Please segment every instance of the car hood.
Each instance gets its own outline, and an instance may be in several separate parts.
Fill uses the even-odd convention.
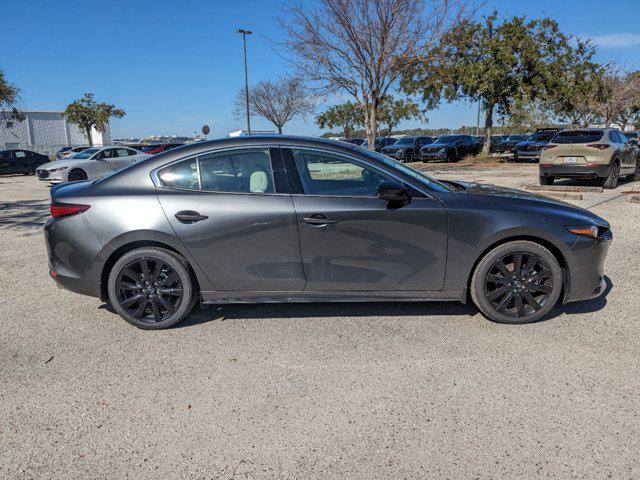
[[[451,143],[443,143],[435,144],[436,143],[428,145],[422,148],[448,148],[456,146],[455,144]]]
[[[90,163],[96,162],[96,160],[82,159],[72,159],[61,159],[46,163],[40,166],[39,169],[53,170],[53,169],[74,167]]]
[[[390,145],[392,146],[387,146],[382,149],[384,150],[398,150],[412,147],[412,145]]]
[[[497,201],[504,202],[506,198],[515,201],[523,201],[529,203],[536,203],[543,206],[554,207],[560,207],[565,211],[572,214],[587,217],[599,225],[609,227],[609,223],[597,215],[585,209],[569,203],[542,195],[521,190],[498,186],[475,183],[455,181],[451,184],[464,186],[464,193],[481,202],[488,202],[492,203]],[[448,183],[445,179],[444,183]]]

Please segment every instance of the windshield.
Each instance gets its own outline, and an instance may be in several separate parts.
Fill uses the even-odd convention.
[[[452,189],[443,183],[427,175],[421,171],[398,162],[388,157],[377,152],[369,151],[366,152],[393,170],[398,170],[415,179],[424,185],[434,190],[444,192],[451,192]]]
[[[558,133],[553,139],[553,143],[564,144],[574,144],[589,143],[598,141],[604,136],[604,131],[600,130],[584,130],[580,131],[567,131]]]
[[[73,156],[73,158],[78,159],[87,159],[89,158],[94,154],[100,150],[96,148],[89,148]]]
[[[509,142],[510,141],[522,141],[526,140],[527,136],[525,135],[512,135],[508,137]]]
[[[530,136],[529,141],[539,142],[550,141],[556,134],[556,132],[537,132],[535,133]]]
[[[444,144],[453,143],[458,140],[460,139],[460,137],[455,135],[447,135],[440,137],[433,143],[438,144]]]
[[[396,145],[411,145],[415,142],[415,138],[413,137],[402,137],[404,138],[400,138],[395,144]]]

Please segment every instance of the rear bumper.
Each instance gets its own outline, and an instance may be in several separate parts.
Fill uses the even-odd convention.
[[[83,214],[56,220],[50,219],[44,226],[45,241],[49,263],[49,271],[51,276],[58,285],[63,288],[79,294],[100,297],[100,283],[103,264],[97,261],[101,247]]]
[[[559,178],[574,178],[578,179],[582,178],[586,179],[599,178],[606,178],[609,174],[611,167],[610,165],[583,165],[561,164],[540,164],[539,169],[541,176]]]

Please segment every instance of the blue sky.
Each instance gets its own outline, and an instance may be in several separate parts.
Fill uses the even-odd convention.
[[[244,125],[232,115],[233,99],[238,88],[243,85],[242,49],[241,37],[234,31],[238,27],[254,30],[248,45],[249,81],[277,78],[286,72],[286,66],[271,44],[280,34],[276,20],[282,4],[282,0],[236,1],[154,0],[65,1],[33,0],[29,1],[5,0],[2,7],[2,27],[0,31],[0,65],[7,78],[23,90],[23,107],[31,109],[61,109],[85,92],[93,92],[99,100],[113,103],[127,111],[125,118],[112,121],[113,136],[137,136],[155,134],[191,134],[205,123],[212,127],[212,136],[222,136]],[[640,68],[640,0],[610,0],[604,6],[600,0],[487,0],[483,12],[496,8],[503,14],[525,14],[531,17],[549,15],[555,18],[566,32],[590,37],[599,44],[599,60],[616,59],[631,68]],[[475,124],[475,107],[460,102],[442,105],[436,111],[430,112],[428,125],[433,128]],[[298,120],[285,126],[285,132],[299,134],[315,134],[320,132],[310,118],[306,121]],[[253,128],[272,129],[268,123],[254,118]],[[414,126],[406,122],[402,127]]]

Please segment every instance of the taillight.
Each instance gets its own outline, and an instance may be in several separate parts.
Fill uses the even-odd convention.
[[[592,148],[594,148],[600,150],[605,150],[609,148],[609,145],[607,144],[588,144],[585,146]]]
[[[50,206],[50,210],[52,218],[56,219],[64,217],[73,215],[87,211],[90,207],[90,205],[76,204],[52,203]]]

